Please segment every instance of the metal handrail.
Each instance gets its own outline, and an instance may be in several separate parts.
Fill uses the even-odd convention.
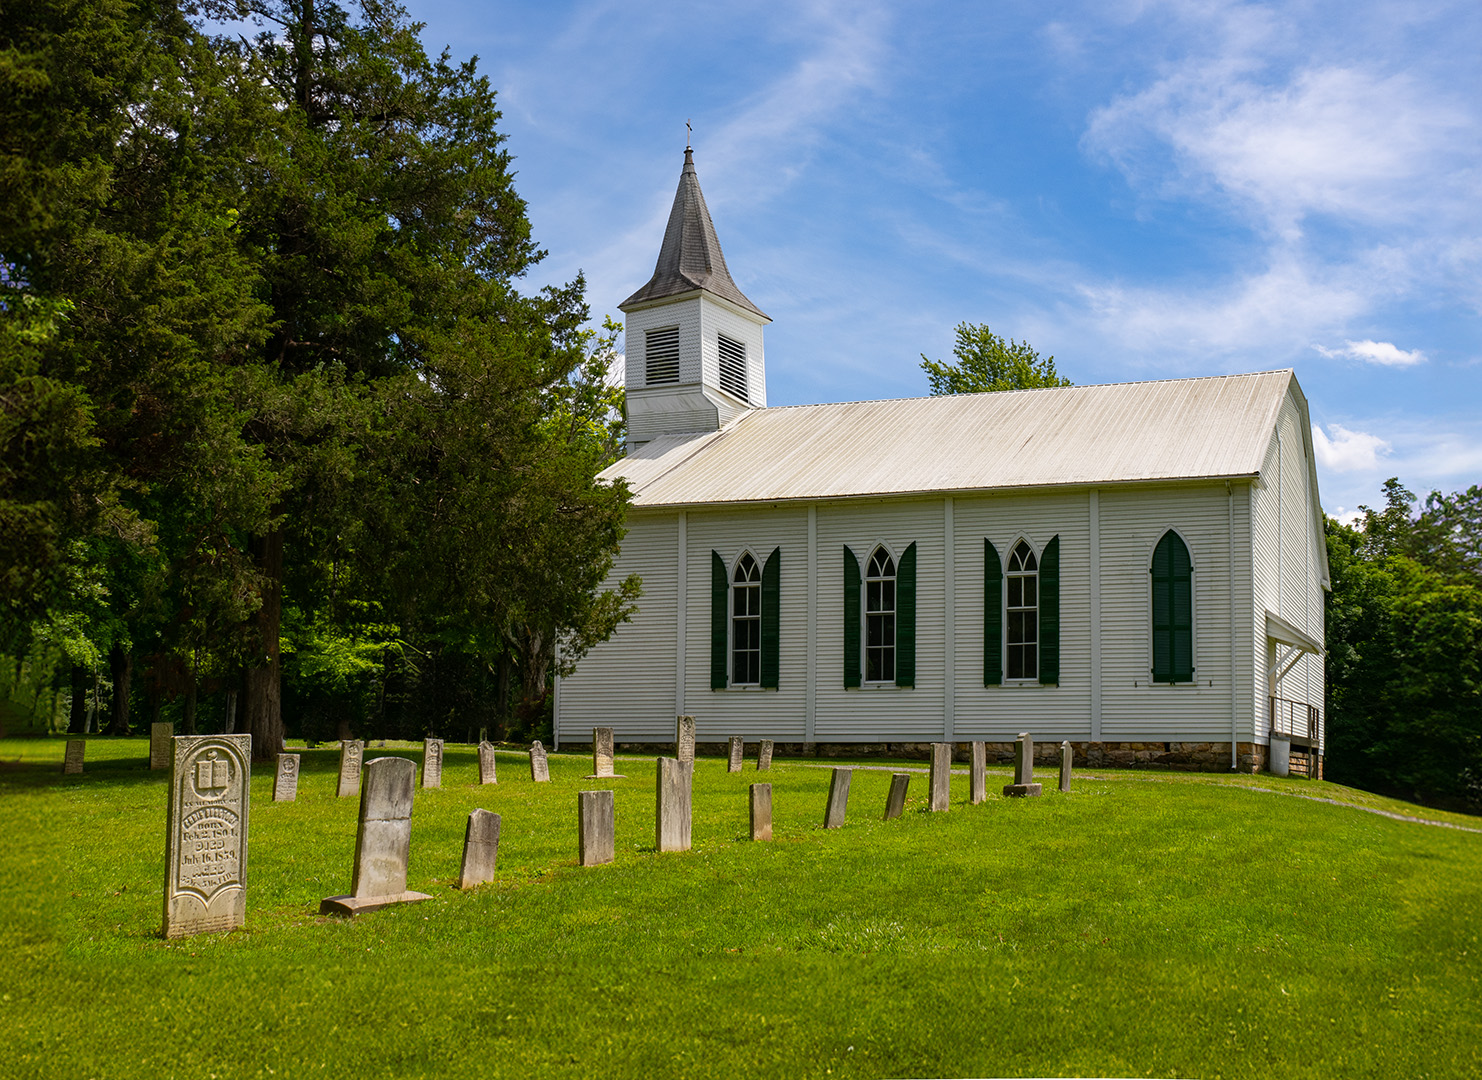
[[[1270,729],[1272,733],[1305,739],[1311,744],[1317,743],[1321,729],[1321,711],[1319,707],[1308,703],[1271,695],[1269,699],[1269,711]]]

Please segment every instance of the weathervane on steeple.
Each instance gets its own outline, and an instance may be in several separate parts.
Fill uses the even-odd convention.
[[[691,121],[687,118],[686,125],[687,132],[686,145],[686,151],[691,151],[692,149],[691,143],[692,131],[692,126]]]

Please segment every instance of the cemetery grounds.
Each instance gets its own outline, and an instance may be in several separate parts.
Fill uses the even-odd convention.
[[[926,813],[927,774],[913,773],[905,815],[882,822],[890,770],[855,770],[845,828],[821,830],[830,771],[780,757],[768,774],[726,772],[724,758],[700,757],[694,773],[693,851],[655,852],[655,757],[618,756],[620,779],[588,780],[590,754],[551,754],[551,783],[533,785],[524,752],[501,750],[498,785],[478,787],[475,747],[447,744],[441,789],[415,792],[409,886],[434,898],[346,920],[317,914],[320,899],[349,889],[359,800],[335,797],[338,748],[303,750],[297,802],[271,803],[272,769],[260,764],[253,774],[245,929],[166,942],[161,937],[167,774],[148,770],[148,739],[89,738],[84,776],[62,776],[63,739],[0,739],[0,1076],[85,1078],[668,1076],[885,1077],[889,1076],[1462,1077],[1482,1075],[1482,820],[1418,808],[1317,781],[1140,771],[1079,771],[1068,795],[1041,769],[1042,799],[1002,799],[1008,769],[990,768],[988,802],[969,806],[966,763],[955,763],[949,812]],[[611,866],[577,867],[576,791],[598,788],[615,790],[617,858]],[[479,806],[503,815],[497,881],[464,893],[455,889],[467,813]],[[749,841],[746,787],[761,779],[773,783],[774,841]],[[421,760],[421,745],[366,749]]]

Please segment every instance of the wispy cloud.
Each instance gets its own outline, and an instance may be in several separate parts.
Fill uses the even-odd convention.
[[[1347,340],[1342,348],[1330,349],[1320,345],[1313,346],[1323,356],[1331,358],[1348,358],[1379,365],[1397,367],[1407,367],[1422,363],[1427,359],[1421,350],[1403,350],[1388,342],[1378,342],[1366,339],[1361,341]]]
[[[1313,425],[1312,430],[1314,449],[1319,465],[1336,472],[1353,472],[1363,470],[1376,470],[1379,466],[1378,456],[1389,451],[1391,443],[1374,435],[1350,430],[1338,424],[1330,424],[1331,437],[1318,425]]]

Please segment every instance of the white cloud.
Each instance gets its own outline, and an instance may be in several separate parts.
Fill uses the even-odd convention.
[[[1335,423],[1329,425],[1333,436],[1328,436],[1319,425],[1313,425],[1312,434],[1315,454],[1320,465],[1335,472],[1351,472],[1363,470],[1377,470],[1379,466],[1379,455],[1390,451],[1390,443],[1374,435],[1353,431]]]
[[[1378,342],[1366,339],[1361,341],[1346,340],[1344,347],[1340,349],[1329,349],[1319,345],[1314,346],[1319,353],[1330,358],[1338,358],[1345,357],[1379,365],[1401,367],[1411,366],[1424,362],[1427,357],[1419,350],[1403,350],[1388,342]]]

